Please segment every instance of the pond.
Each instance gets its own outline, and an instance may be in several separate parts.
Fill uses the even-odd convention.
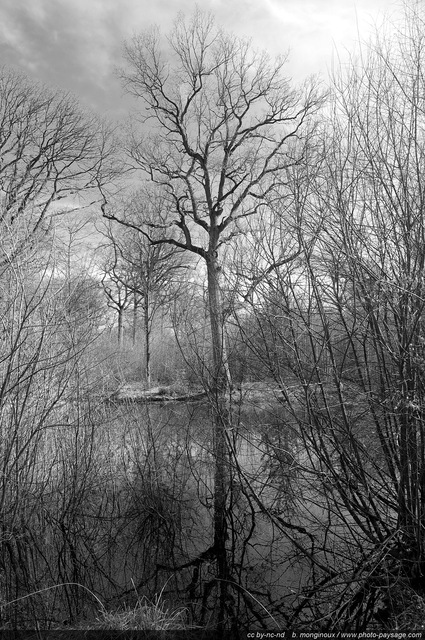
[[[153,492],[157,490],[155,510],[165,530],[168,517],[168,535],[174,539],[174,548],[160,549],[156,543],[157,566],[180,566],[192,561],[211,545],[213,532],[214,472],[213,442],[214,436],[211,412],[206,400],[188,403],[163,403],[118,405],[112,409],[109,430],[115,439],[116,476],[127,490],[134,491],[142,515],[141,501],[152,506]],[[299,589],[305,569],[301,559],[294,565],[293,550],[281,529],[278,518],[300,523],[296,512],[301,490],[297,482],[297,469],[301,456],[301,446],[294,430],[285,424],[281,405],[275,400],[266,403],[263,397],[262,404],[237,406],[227,436],[229,456],[229,491],[228,502],[229,540],[236,569],[235,576],[248,594],[256,592],[257,601],[264,592],[264,606],[270,606],[268,593],[273,593],[273,601],[292,600]],[[190,572],[177,577],[171,569],[161,571],[163,584],[168,580],[180,591],[184,583],[190,583]],[[152,542],[151,532],[147,526],[139,530],[139,544],[144,545],[143,535]],[[212,567],[204,565],[204,580],[211,576]],[[122,571],[122,579],[128,582],[130,577],[127,571]],[[133,548],[134,558],[139,554]]]
[[[109,608],[132,606],[139,595],[154,600],[159,593],[170,605],[187,605],[190,619],[204,625],[216,603],[216,564],[202,556],[213,544],[214,498],[214,430],[210,408],[206,400],[195,402],[101,404],[94,410],[66,407],[67,420],[57,419],[58,427],[41,432],[27,488],[19,484],[19,511],[21,520],[15,534],[10,524],[10,544],[3,546],[4,598],[11,600],[31,590],[40,594],[30,600],[38,621],[97,616],[98,600],[86,596],[88,588]],[[270,614],[283,627],[286,613],[304,586],[311,570],[298,549],[310,541],[302,529],[314,514],[316,522],[322,518],[319,502],[299,472],[306,457],[294,426],[275,395],[259,390],[233,405],[227,437],[228,452],[227,541],[231,571],[228,578],[237,615],[254,626]],[[24,604],[15,613],[15,619],[24,620]]]

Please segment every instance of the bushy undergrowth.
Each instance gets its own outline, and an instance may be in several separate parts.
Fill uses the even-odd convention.
[[[4,629],[17,628],[48,628],[66,619],[71,623],[85,617],[92,618],[97,607],[96,599],[87,597],[84,588],[89,589],[109,607],[118,602],[125,604],[133,595],[132,580],[137,583],[142,598],[152,598],[161,586],[161,577],[156,565],[160,562],[172,565],[184,555],[188,530],[193,527],[193,495],[187,485],[189,472],[185,468],[183,451],[175,446],[164,447],[172,425],[148,424],[148,418],[137,409],[128,409],[114,416],[102,406],[96,411],[90,408],[91,420],[68,416],[70,422],[58,432],[47,432],[35,450],[32,476],[19,486],[19,500],[13,491],[4,494],[4,513],[0,559],[1,573],[1,590],[0,627]],[[62,589],[49,589],[56,584],[63,584]],[[143,600],[143,611],[147,611],[147,600]]]

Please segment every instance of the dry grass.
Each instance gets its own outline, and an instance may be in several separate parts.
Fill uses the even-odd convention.
[[[115,612],[102,611],[93,628],[107,630],[148,630],[157,631],[184,630],[189,628],[188,621],[188,611],[184,608],[177,608],[175,609],[167,607],[159,595],[153,603],[144,597],[139,598],[135,606],[122,609]]]

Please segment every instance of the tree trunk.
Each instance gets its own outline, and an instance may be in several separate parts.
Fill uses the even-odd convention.
[[[122,345],[123,339],[123,309],[119,309],[118,312],[118,336],[117,338],[119,347],[123,346]]]
[[[214,431],[214,459],[215,463],[214,484],[214,549],[217,562],[217,579],[219,584],[220,602],[218,624],[223,628],[226,615],[226,604],[229,576],[229,570],[226,546],[227,534],[226,507],[228,486],[230,482],[226,430],[229,426],[229,414],[226,404],[226,392],[230,384],[226,354],[219,275],[220,270],[214,250],[214,256],[207,260],[208,290],[212,351],[212,377],[211,390]]]
[[[149,296],[146,291],[143,302],[144,333],[145,349],[145,372],[146,382],[149,387],[151,383],[151,374],[150,361],[151,357],[150,348],[150,333],[149,310]]]
[[[134,299],[133,302],[133,310],[132,331],[132,340],[133,348],[136,344],[137,326],[138,313],[137,315],[138,305],[136,299]]]

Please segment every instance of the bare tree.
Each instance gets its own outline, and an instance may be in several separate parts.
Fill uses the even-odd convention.
[[[136,340],[139,311],[142,310],[142,319],[144,346],[144,370],[147,383],[151,383],[151,337],[154,320],[160,311],[165,313],[170,304],[179,296],[179,275],[189,266],[184,263],[181,251],[164,243],[152,244],[146,236],[147,224],[143,222],[140,213],[139,195],[132,195],[124,206],[127,211],[131,210],[134,223],[139,219],[140,229],[114,226],[108,225],[103,232],[109,241],[108,245],[112,260],[102,266],[102,283],[110,305],[114,305],[119,311],[119,336],[122,332],[122,322],[125,309],[131,304],[133,310],[132,327],[132,340],[134,345]],[[164,234],[161,230],[150,231],[157,239]]]
[[[168,235],[158,240],[145,231],[152,244],[166,243],[201,256],[206,266],[212,350],[210,373],[210,393],[214,408],[216,475],[215,479],[214,540],[210,553],[217,559],[219,588],[221,592],[219,622],[223,623],[228,602],[226,593],[229,575],[226,541],[226,496],[229,473],[226,448],[226,433],[229,423],[223,400],[226,388],[231,384],[223,328],[223,314],[220,285],[222,266],[220,262],[220,249],[240,228],[242,221],[260,211],[287,167],[303,162],[303,154],[312,130],[312,117],[319,109],[323,100],[314,81],[309,81],[300,89],[293,88],[284,76],[285,57],[272,62],[267,54],[253,51],[248,42],[227,34],[216,27],[211,16],[196,11],[190,20],[179,17],[168,39],[162,39],[158,29],[152,29],[136,37],[125,46],[125,54],[128,65],[121,75],[126,90],[142,104],[129,140],[128,153],[134,164],[166,204],[152,228],[160,226]],[[106,217],[137,227],[130,218],[118,218],[105,201],[103,210]]]
[[[14,72],[1,69],[0,74],[0,261],[1,282],[0,321],[0,359],[1,467],[0,498],[2,517],[0,537],[0,560],[2,575],[1,621],[3,626],[54,620],[58,603],[42,604],[37,612],[37,597],[29,603],[26,599],[29,592],[76,575],[82,567],[75,552],[75,536],[70,535],[73,525],[69,514],[85,493],[88,474],[93,464],[89,429],[90,411],[83,405],[87,367],[86,350],[97,334],[94,307],[96,284],[91,278],[69,281],[54,247],[55,235],[53,216],[94,202],[114,172],[110,163],[114,149],[111,131],[98,119],[83,112],[71,97],[35,84]],[[70,612],[81,607],[81,596],[75,600],[67,587],[62,603],[67,600]],[[71,452],[72,442],[78,449],[83,431],[86,447],[80,458],[81,467]],[[54,544],[44,545],[46,529],[53,533]],[[64,509],[55,510],[50,498],[54,494]],[[71,476],[68,465],[76,471]]]
[[[9,236],[14,239],[2,245],[1,263],[10,258],[10,250],[19,251],[23,244],[38,231],[47,229],[49,216],[60,211],[87,205],[98,200],[100,187],[105,187],[115,171],[112,167],[113,142],[111,132],[103,122],[96,117],[83,112],[76,101],[69,96],[32,83],[15,72],[3,68],[0,72],[0,151],[2,158],[0,169],[0,222],[4,239]]]
[[[123,342],[123,327],[125,311],[131,306],[133,296],[132,290],[127,277],[127,268],[114,239],[106,246],[102,246],[100,249],[101,256],[98,260],[98,265],[101,275],[101,283],[107,302],[107,306],[117,314],[117,337],[118,345],[121,346]]]
[[[176,281],[184,267],[181,260],[181,256],[176,252],[175,248],[167,249],[165,244],[152,245],[143,233],[137,233],[133,230],[130,237],[128,233],[120,249],[121,255],[125,257],[128,268],[128,283],[133,294],[133,307],[134,311],[133,326],[133,342],[136,338],[137,311],[141,307],[145,355],[145,378],[149,385],[151,381],[151,336],[154,320],[160,311],[165,312],[166,308],[178,294],[178,289]]]
[[[390,38],[380,36],[334,79],[333,108],[323,130],[323,157],[311,182],[306,182],[301,189],[304,227],[308,235],[320,231],[313,246],[307,241],[297,263],[268,273],[256,287],[257,300],[252,310],[256,331],[248,337],[253,351],[281,389],[290,423],[302,445],[298,459],[301,493],[297,516],[314,541],[303,540],[303,553],[311,573],[299,593],[290,623],[301,622],[307,611],[327,629],[362,630],[373,624],[411,628],[408,618],[423,606],[424,552],[423,544],[424,438],[423,316],[424,310],[424,104],[424,14],[418,5],[406,11],[405,22]],[[293,181],[294,193],[300,193],[299,181]],[[268,250],[265,234],[261,254]]]

